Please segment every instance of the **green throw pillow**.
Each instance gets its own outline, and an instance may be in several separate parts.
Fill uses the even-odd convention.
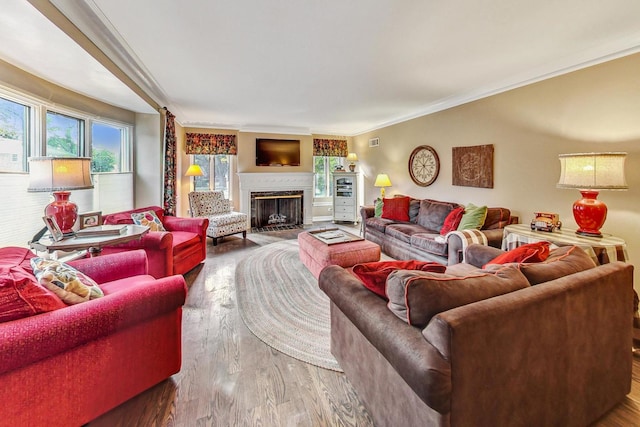
[[[376,217],[380,217],[382,216],[383,206],[383,200],[379,198],[375,200],[375,212],[374,216]]]
[[[457,230],[471,229],[481,229],[485,221],[487,214],[487,206],[483,206],[479,207],[469,203],[465,208],[465,210]]]

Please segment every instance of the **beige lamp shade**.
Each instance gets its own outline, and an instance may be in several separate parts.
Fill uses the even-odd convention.
[[[585,189],[598,190],[623,190],[628,189],[625,177],[625,161],[627,153],[615,152],[607,153],[586,153],[560,154],[559,158],[561,165],[561,172],[559,181],[556,186],[559,188]]]
[[[356,153],[348,153],[346,160],[350,162],[356,162],[358,161],[358,157],[357,157]]]
[[[185,176],[203,176],[204,174],[200,166],[196,164],[191,164],[187,170],[185,174]]]
[[[91,159],[83,157],[33,157],[29,159],[29,181],[28,192],[43,192],[62,191],[93,188],[91,177]]]

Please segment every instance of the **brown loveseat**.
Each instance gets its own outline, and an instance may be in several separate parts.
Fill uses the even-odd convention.
[[[361,211],[364,238],[380,245],[383,252],[393,258],[400,260],[407,260],[412,259],[437,262],[447,265],[455,264],[462,261],[462,254],[467,242],[462,240],[464,237],[452,232],[442,237],[440,233],[446,217],[454,209],[462,206],[454,202],[447,202],[428,199],[411,199],[408,213],[409,221],[401,221],[375,217],[374,206],[362,206]],[[495,207],[487,209],[487,216],[480,231],[486,238],[488,245],[499,248],[502,242],[503,228],[512,222],[510,210],[506,208]]]
[[[392,312],[384,299],[371,292],[350,272],[338,266],[328,266],[320,275],[319,286],[331,299],[331,350],[378,426],[521,426],[540,425],[585,426],[595,421],[620,401],[630,391],[632,362],[631,343],[632,336],[633,266],[620,262],[597,266],[579,247],[566,247],[553,250],[545,263],[499,267],[501,282],[518,290],[496,289],[493,297],[487,298],[488,286],[466,287],[462,299],[474,294],[478,302],[454,304],[459,283],[447,291],[432,293],[430,301],[412,301],[411,321],[421,325],[413,326]],[[411,282],[410,290],[434,273],[396,271],[387,278],[387,297],[394,284]],[[447,268],[448,273],[472,280],[471,276],[490,275],[467,264],[459,264]],[[453,306],[429,318],[418,319],[432,302],[436,305]],[[486,260],[469,252],[495,248],[473,245],[467,248],[467,260]],[[400,302],[395,295],[390,306]]]

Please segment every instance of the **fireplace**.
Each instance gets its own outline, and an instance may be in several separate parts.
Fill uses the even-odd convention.
[[[302,208],[303,204],[303,191],[275,191],[271,192],[251,192],[251,227],[258,227],[301,225],[303,222]]]
[[[277,203],[271,199],[260,199],[260,217],[264,216],[263,209],[267,209],[270,204],[278,203],[282,210],[269,213],[266,220],[268,224],[270,214],[275,216],[271,217],[272,221],[282,221],[286,217],[287,222],[292,217],[297,218],[298,224],[311,225],[313,221],[313,182],[314,176],[312,172],[244,172],[238,174],[240,185],[240,211],[247,214],[252,219],[250,224],[254,225],[255,207],[255,195],[259,194],[265,197],[277,196]],[[299,211],[288,211],[293,203],[298,204]],[[294,196],[290,200],[286,200],[285,196]]]

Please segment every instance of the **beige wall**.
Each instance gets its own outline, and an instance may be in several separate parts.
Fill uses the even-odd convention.
[[[359,168],[364,174],[365,200],[370,204],[380,191],[372,185],[377,173],[387,172],[394,186],[387,189],[387,195],[398,193],[458,202],[508,207],[524,222],[530,221],[535,210],[558,212],[565,226],[575,228],[571,207],[580,195],[578,191],[555,188],[560,173],[558,154],[565,153],[599,151],[624,151],[628,153],[626,171],[629,191],[602,191],[599,198],[609,206],[608,219],[601,231],[623,237],[627,242],[631,263],[640,261],[640,142],[640,53],[507,92],[481,100],[354,137],[353,147],[360,159]],[[452,147],[494,144],[494,189],[482,189],[452,185]],[[438,152],[441,165],[440,173],[434,184],[425,188],[415,185],[409,177],[407,165],[410,152],[418,145],[430,145]],[[380,137],[380,147],[368,148],[368,140],[373,137]]]

